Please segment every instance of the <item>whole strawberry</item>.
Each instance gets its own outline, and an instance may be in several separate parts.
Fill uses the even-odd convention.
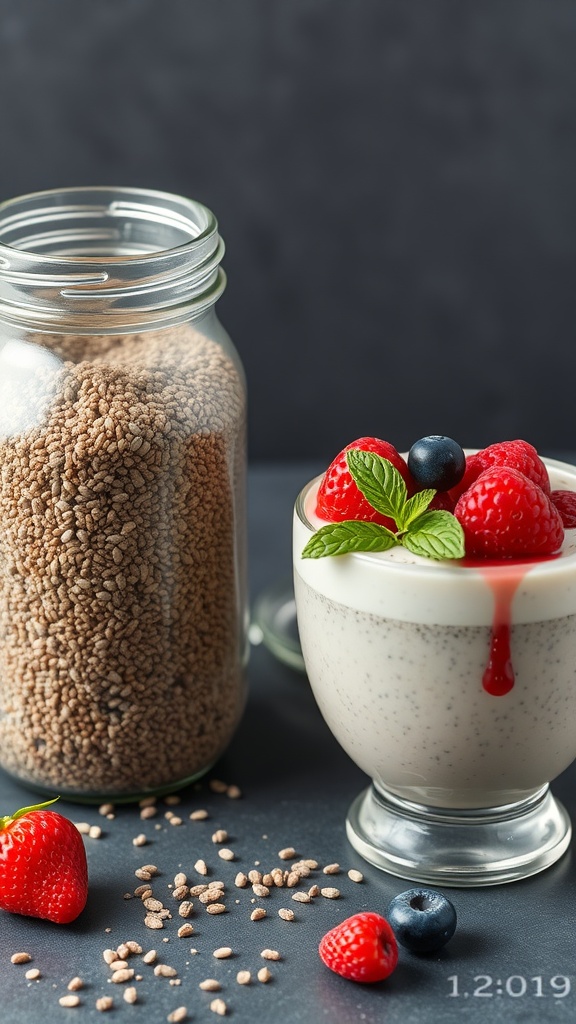
[[[350,443],[337,455],[328,468],[322,480],[318,491],[316,512],[319,517],[330,522],[340,522],[348,520],[357,520],[375,522],[395,531],[396,526],[393,520],[376,511],[361,493],[352,478],[346,460],[346,453],[352,449],[357,449],[375,453],[388,460],[398,470],[408,486],[409,494],[414,490],[414,483],[411,478],[405,461],[392,444],[374,437],[362,437]]]
[[[332,929],[323,937],[319,945],[319,955],[326,966],[336,973],[350,980],[367,983],[378,982],[389,976],[395,968],[398,960],[398,947],[393,931],[387,920],[375,912],[361,912],[348,918]]]
[[[54,811],[45,809],[56,801],[49,801],[42,804],[23,808],[9,816],[0,817],[0,909],[15,913],[44,919],[60,924],[66,924],[76,919],[86,905],[88,890],[87,860],[82,838],[76,826],[68,819]]]
[[[561,516],[549,497],[536,483],[514,468],[503,466],[495,466],[483,472],[458,500],[454,512],[464,531],[466,555],[484,558],[512,558],[551,555],[558,551],[563,541],[564,531]]]

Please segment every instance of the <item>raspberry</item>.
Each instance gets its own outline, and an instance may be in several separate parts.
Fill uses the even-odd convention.
[[[451,496],[451,492],[446,491],[442,492],[438,491],[428,506],[430,510],[445,510],[453,513],[456,503],[455,499]]]
[[[324,935],[319,945],[319,955],[326,966],[336,973],[350,980],[367,983],[380,981],[389,976],[395,968],[398,960],[398,949],[393,931],[386,919],[373,912],[361,912],[350,917]]]
[[[539,486],[546,494],[550,494],[550,483],[547,469],[534,447],[522,439],[495,443],[467,457],[464,475],[459,484],[450,492],[456,500],[466,491],[482,472],[493,466],[504,466],[516,469]]]
[[[378,523],[396,532],[396,524],[389,518],[376,511],[363,496],[352,479],[346,460],[346,453],[353,448],[376,453],[391,462],[398,470],[407,484],[409,493],[413,491],[414,485],[404,460],[390,443],[373,437],[362,437],[347,445],[336,457],[327,469],[318,491],[316,513],[319,517],[330,522],[339,522],[349,520],[360,520]]]
[[[564,531],[560,515],[548,496],[536,483],[514,468],[503,466],[494,466],[483,472],[458,500],[454,513],[464,529],[466,554],[479,557],[510,558],[525,556],[551,555],[561,547]]]
[[[572,529],[576,528],[576,492],[564,490],[553,490],[550,496],[553,503],[560,515],[565,529]]]
[[[483,470],[478,454],[474,454],[466,456],[466,466],[464,474],[460,482],[455,487],[450,489],[448,492],[455,504],[460,497],[471,485],[478,477]]]

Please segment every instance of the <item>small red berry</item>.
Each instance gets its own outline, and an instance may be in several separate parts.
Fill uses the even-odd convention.
[[[453,513],[456,502],[449,491],[438,491],[428,506],[429,510],[444,510]]]
[[[330,522],[339,522],[347,520],[360,520],[378,523],[396,531],[396,525],[393,520],[376,511],[363,496],[352,479],[346,460],[346,453],[353,448],[376,453],[391,462],[401,474],[407,484],[409,493],[413,493],[414,487],[405,461],[391,443],[372,437],[362,437],[349,444],[337,455],[328,468],[322,480],[318,491],[316,512],[319,517]]]
[[[515,469],[538,485],[546,494],[550,494],[550,482],[546,466],[540,458],[536,449],[528,442],[520,439],[495,443],[467,457],[464,475],[460,482],[451,492],[456,499],[468,489],[481,473],[493,466],[504,466]]]
[[[471,485],[478,477],[484,468],[479,459],[479,453],[466,456],[466,466],[463,477],[457,485],[448,492],[455,504],[460,497]]]
[[[74,921],[85,907],[88,893],[88,876],[86,855],[82,838],[76,826],[67,818],[54,811],[44,809],[47,803],[24,808],[10,816],[0,817],[0,909],[14,913],[45,919],[61,925]]]
[[[503,466],[494,466],[483,472],[459,499],[454,513],[464,529],[466,554],[478,557],[511,558],[523,556],[549,555],[558,551],[562,543],[564,532],[560,515],[548,496],[539,486],[516,469]]]
[[[398,959],[398,947],[393,931],[386,919],[374,912],[361,912],[348,918],[325,934],[319,945],[319,955],[326,966],[339,975],[350,980],[367,983],[378,982],[388,977],[395,969]]]
[[[553,503],[560,515],[565,529],[572,529],[576,528],[576,492],[564,490],[553,490],[550,496]]]

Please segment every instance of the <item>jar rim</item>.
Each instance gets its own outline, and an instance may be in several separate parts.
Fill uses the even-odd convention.
[[[26,227],[37,222],[39,214],[46,214],[47,210],[38,204],[76,196],[85,198],[84,209],[92,206],[97,213],[97,205],[89,202],[89,198],[101,196],[103,202],[108,198],[106,208],[112,215],[121,214],[131,208],[135,211],[139,205],[144,212],[144,199],[158,203],[157,209],[166,224],[170,220],[169,209],[177,204],[189,213],[188,226],[194,225],[197,230],[191,232],[191,242],[154,250],[148,250],[148,256],[164,254],[182,246],[200,241],[217,231],[217,221],[211,210],[199,201],[165,191],[129,186],[72,186],[28,193],[0,202],[0,254],[6,249],[25,253],[32,257],[37,256],[47,260],[77,262],[78,255],[68,256],[64,253],[57,255],[46,253],[40,254],[29,248],[3,241],[2,237],[6,229],[5,223],[17,227]],[[126,254],[116,255],[110,253],[101,255],[103,260],[113,262],[140,258]],[[130,204],[127,199],[122,203],[121,196],[133,196],[142,202]],[[193,221],[193,215],[205,218],[204,228]],[[62,205],[51,207],[55,213],[67,209]],[[183,213],[179,216],[180,226],[184,228],[186,221]],[[5,218],[13,210],[16,216]]]
[[[64,326],[74,330],[98,330],[95,318],[116,321],[105,330],[133,329],[178,322],[197,316],[211,307],[225,288],[225,277],[220,267],[224,246],[214,214],[201,202],[168,192],[136,187],[80,186],[29,193],[0,203],[0,318],[13,323],[32,324],[37,330],[51,330]]]

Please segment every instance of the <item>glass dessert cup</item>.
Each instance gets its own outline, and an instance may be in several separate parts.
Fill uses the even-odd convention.
[[[301,559],[301,552],[320,522],[313,513],[319,477],[304,488],[296,502],[294,520],[294,575],[298,625],[307,674],[322,715],[341,746],[373,782],[350,806],[346,824],[349,842],[368,861],[394,875],[421,882],[464,887],[497,884],[528,877],[549,867],[564,854],[572,836],[567,813],[548,786],[576,758],[576,531],[567,531],[561,555],[545,560],[491,564],[435,561],[416,557],[400,546],[385,553],[357,553],[334,557]],[[576,467],[545,459],[554,488],[576,490]]]

